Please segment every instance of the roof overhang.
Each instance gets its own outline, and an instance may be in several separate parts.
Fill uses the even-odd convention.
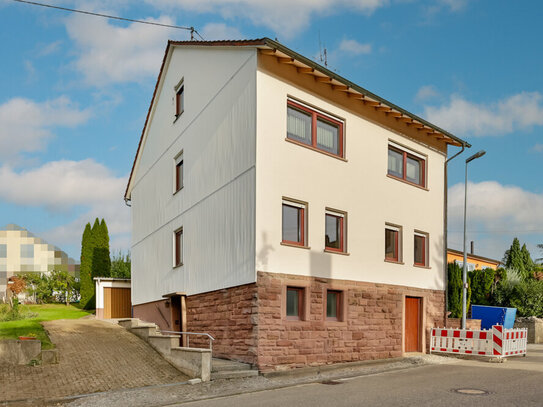
[[[143,129],[125,193],[125,200],[130,200],[133,178],[139,159],[150,117],[154,109],[157,92],[160,86],[165,66],[171,54],[171,50],[176,46],[195,47],[256,47],[261,54],[276,57],[279,63],[293,65],[300,74],[313,75],[316,81],[329,85],[334,91],[345,92],[348,97],[365,105],[386,116],[403,123],[407,126],[416,129],[417,133],[430,137],[449,145],[471,147],[468,142],[404,109],[342,77],[323,66],[299,54],[276,41],[266,38],[261,39],[241,40],[211,41],[168,41],[165,53]]]

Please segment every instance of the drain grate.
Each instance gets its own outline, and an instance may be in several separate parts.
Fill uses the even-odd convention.
[[[342,384],[343,382],[336,380],[329,380],[321,382],[321,384],[328,385],[335,385]]]
[[[488,391],[477,389],[454,389],[453,392],[454,392],[467,395],[488,395],[489,393]]]

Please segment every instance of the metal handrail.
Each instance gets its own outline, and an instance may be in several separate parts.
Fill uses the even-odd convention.
[[[160,333],[176,334],[180,336],[183,335],[194,335],[206,336],[210,339],[209,345],[209,349],[212,350],[212,342],[216,339],[207,333],[197,333],[191,332],[171,331],[165,331],[161,330]],[[190,341],[188,336],[187,337],[187,347],[190,347]]]

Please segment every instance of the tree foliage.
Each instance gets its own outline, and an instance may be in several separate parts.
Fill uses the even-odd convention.
[[[448,308],[451,318],[460,318],[462,314],[463,286],[462,270],[456,261],[448,264]],[[471,286],[468,284],[466,311],[469,310],[471,299]]]
[[[96,219],[92,229],[92,243],[93,247],[92,252],[92,277],[110,277],[111,271],[111,263],[109,245],[109,238],[108,229],[104,219],[100,222]]]
[[[532,278],[535,270],[535,265],[525,244],[521,248],[518,238],[515,237],[510,248],[505,252],[504,258],[504,262],[507,269],[512,269],[517,270],[522,279],[527,279]]]
[[[111,277],[118,278],[122,278],[129,279],[131,276],[131,264],[130,251],[125,256],[120,250],[114,254],[111,263]]]
[[[38,303],[64,302],[67,306],[70,301],[75,301],[79,296],[80,284],[76,282],[74,277],[64,270],[53,270],[50,274],[31,272],[21,273],[18,276],[26,282],[26,291],[28,295],[34,297]]]
[[[82,236],[80,268],[80,277],[81,291],[80,289],[81,298],[80,302],[83,308],[87,309],[91,309],[95,307],[94,288],[94,282],[92,278],[92,265],[93,253],[92,230],[89,222],[87,223]]]
[[[482,270],[474,270],[469,273],[470,277],[471,297],[471,303],[478,305],[491,305],[491,295],[493,286],[495,279],[495,272],[492,268],[487,268]]]

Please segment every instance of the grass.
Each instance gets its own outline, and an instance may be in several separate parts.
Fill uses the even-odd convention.
[[[22,320],[4,322],[0,322],[0,339],[18,339],[19,336],[34,336],[42,342],[42,349],[52,349],[54,346],[41,324],[42,321],[46,321],[62,319],[77,319],[90,314],[89,312],[79,309],[72,305],[67,306],[62,304],[44,304],[40,305],[21,305],[20,307],[38,315],[36,317]]]

